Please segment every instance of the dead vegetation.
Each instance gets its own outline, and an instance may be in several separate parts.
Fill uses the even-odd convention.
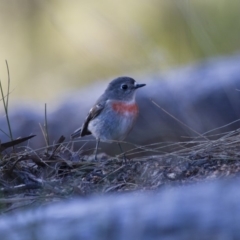
[[[73,152],[70,145],[63,142],[63,136],[53,147],[48,147],[48,151],[44,150],[32,150],[27,148],[23,151],[17,153],[13,152],[2,156],[0,164],[0,182],[1,186],[0,190],[1,198],[0,197],[1,210],[4,212],[12,210],[16,208],[31,204],[42,204],[66,198],[70,198],[74,196],[86,196],[94,194],[102,194],[112,192],[122,192],[140,190],[140,191],[155,190],[164,186],[179,185],[219,178],[232,176],[236,176],[240,170],[240,163],[239,130],[224,135],[218,139],[209,141],[177,143],[174,145],[180,149],[169,153],[152,155],[150,146],[141,147],[142,151],[149,151],[149,156],[129,159],[128,163],[124,163],[121,158],[114,158],[100,153],[98,161],[95,161],[93,156],[83,155],[83,152]],[[151,148],[156,152],[158,148]]]
[[[55,201],[76,196],[86,196],[94,194],[103,194],[111,192],[142,191],[155,190],[165,186],[188,184],[195,182],[224,177],[232,177],[238,175],[240,168],[240,148],[239,144],[240,138],[240,130],[229,132],[221,135],[204,137],[199,134],[199,137],[185,142],[171,143],[159,143],[143,146],[135,146],[131,151],[125,152],[129,160],[123,163],[121,156],[115,157],[111,157],[104,154],[99,154],[97,162],[92,155],[85,155],[81,149],[74,153],[71,142],[64,142],[65,138],[62,135],[56,143],[51,146],[49,142],[47,127],[47,109],[45,105],[45,122],[43,127],[42,127],[46,142],[46,146],[42,149],[32,149],[28,147],[20,148],[15,148],[8,152],[2,149],[0,160],[0,211],[4,213],[20,207],[44,204]],[[9,76],[9,84],[6,96],[4,94],[0,84],[2,96],[3,104],[9,128],[9,137],[13,142],[10,121],[8,114],[8,110],[10,78]],[[171,152],[166,152],[166,149],[171,149]],[[213,137],[217,140],[209,140]]]

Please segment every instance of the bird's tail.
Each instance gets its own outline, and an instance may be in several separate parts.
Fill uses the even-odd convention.
[[[81,132],[81,128],[80,128],[76,130],[71,134],[71,139],[75,139],[74,138],[80,137]]]

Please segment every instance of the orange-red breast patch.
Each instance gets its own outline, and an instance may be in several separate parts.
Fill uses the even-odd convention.
[[[112,103],[112,106],[113,110],[121,114],[137,114],[138,112],[138,107],[136,103],[134,103],[130,104],[118,101],[119,102],[117,102]]]

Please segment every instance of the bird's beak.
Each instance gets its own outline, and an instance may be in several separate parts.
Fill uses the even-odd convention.
[[[139,84],[135,83],[135,89],[140,88],[146,86],[146,84]]]

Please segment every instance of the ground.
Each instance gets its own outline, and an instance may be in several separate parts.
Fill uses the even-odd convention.
[[[208,181],[213,179],[222,178],[233,177],[238,175],[240,171],[240,149],[239,142],[240,140],[239,129],[219,136],[217,140],[208,140],[200,141],[195,139],[191,142],[175,143],[170,153],[164,153],[153,155],[152,153],[160,148],[155,147],[149,151],[150,147],[145,146],[140,148],[145,153],[143,157],[134,158],[130,158],[125,161],[120,157],[111,157],[104,154],[100,154],[96,162],[93,156],[82,155],[81,151],[79,152],[73,152],[69,146],[64,144],[64,137],[60,138],[58,143],[54,147],[39,151],[26,149],[22,152],[16,153],[14,149],[7,153],[2,152],[0,164],[0,212],[4,213],[25,207],[31,207],[77,196],[83,197],[96,194],[105,194],[114,192],[139,191],[151,191],[174,185],[194,184],[200,181]],[[150,154],[146,154],[148,150]]]

